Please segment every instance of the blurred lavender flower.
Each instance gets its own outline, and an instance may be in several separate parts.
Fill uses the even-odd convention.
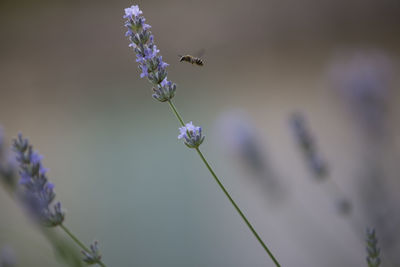
[[[179,128],[180,134],[178,135],[178,139],[183,139],[186,146],[190,148],[197,148],[201,145],[204,140],[205,136],[202,135],[202,128],[197,126],[194,126],[192,122],[188,122],[184,127]]]
[[[376,50],[365,50],[340,56],[331,65],[331,75],[333,87],[341,93],[362,128],[363,154],[359,157],[364,160],[358,183],[358,188],[365,215],[368,219],[379,231],[382,240],[380,244],[385,251],[386,259],[394,262],[395,266],[400,266],[400,254],[398,253],[400,245],[400,237],[399,233],[400,219],[398,211],[398,192],[392,187],[388,185],[397,178],[397,172],[390,173],[387,167],[388,161],[384,162],[393,148],[393,135],[390,131],[397,125],[397,121],[388,124],[388,107],[392,91],[391,84],[393,76],[393,63],[390,57],[382,51]]]
[[[14,140],[13,149],[17,154],[16,158],[20,168],[20,174],[21,178],[19,182],[21,188],[20,192],[20,196],[23,202],[26,206],[31,214],[42,224],[49,227],[60,225],[64,220],[65,215],[61,208],[60,201],[51,207],[51,204],[55,198],[54,185],[48,181],[46,175],[47,169],[44,168],[41,162],[42,156],[33,151],[33,147],[29,143],[28,139],[24,139],[20,133],[17,139]]]
[[[167,73],[166,68],[168,64],[164,62],[161,55],[159,55],[159,51],[154,43],[154,38],[150,30],[151,26],[145,23],[145,18],[141,16],[142,12],[136,4],[128,8],[125,9],[125,14],[123,18],[127,19],[124,26],[128,28],[126,35],[131,43],[128,45],[133,48],[137,58],[136,60],[139,64],[139,68],[141,71],[140,78],[147,77],[150,82],[155,86],[154,90],[153,98],[162,102],[168,101],[174,97],[176,88],[175,84],[167,80]]]
[[[329,170],[326,162],[321,156],[316,144],[315,138],[313,137],[311,132],[308,128],[305,119],[301,113],[293,113],[290,119],[290,124],[299,145],[303,152],[304,156],[308,163],[309,167],[313,173],[315,178],[320,181],[327,179],[329,175]],[[337,196],[336,205],[337,210],[339,214],[347,216],[352,212],[352,204],[350,200],[344,195],[333,179],[329,179],[331,184],[332,188]]]
[[[20,200],[27,210],[29,215],[43,226],[51,227],[54,226],[60,226],[74,241],[78,245],[84,248],[84,245],[62,224],[65,216],[63,211],[59,202],[51,206],[55,196],[54,189],[54,185],[47,180],[46,174],[47,170],[43,167],[41,162],[42,158],[38,153],[34,152],[32,147],[29,143],[27,139],[22,138],[20,133],[17,139],[14,140],[12,148],[16,153],[13,158],[18,162],[20,168],[19,173],[20,179],[18,184],[17,177],[17,164],[10,160],[9,163],[8,173],[12,179],[6,181],[13,181],[14,187],[10,187],[10,184],[5,183],[12,193],[12,197],[16,197]],[[59,259],[71,266],[83,266],[82,259],[76,252],[75,248],[72,248],[69,243],[62,239],[58,238],[54,232],[50,231],[45,228],[41,228],[41,231],[53,247]],[[0,179],[4,179],[4,166],[3,161],[4,157],[3,138],[0,134]],[[105,266],[101,261],[100,266]],[[6,266],[14,266],[12,265],[3,265]]]
[[[229,153],[238,156],[249,168],[257,173],[263,173],[266,169],[264,156],[258,139],[256,135],[256,130],[251,122],[251,118],[247,116],[244,112],[234,110],[232,111],[228,111],[221,114],[216,123],[220,137],[218,138],[222,141],[225,148],[229,149]]]
[[[84,256],[83,261],[89,264],[89,265],[98,264],[101,262],[101,256],[100,252],[98,248],[98,243],[96,240],[94,243],[90,245],[90,252],[85,251],[81,251]]]
[[[367,239],[366,240],[367,244],[366,248],[367,252],[367,258],[366,258],[368,265],[368,267],[379,267],[381,262],[380,255],[380,250],[378,247],[378,241],[376,237],[376,234],[374,229],[367,229],[366,231],[366,235]]]
[[[315,140],[311,133],[307,127],[305,119],[300,113],[295,113],[291,115],[290,122],[291,127],[297,141],[302,150],[310,168],[314,174],[315,177],[319,180],[326,179],[328,172],[327,164],[326,163],[319,154]]]
[[[258,179],[265,185],[265,189],[268,191],[267,196],[275,200],[284,196],[278,175],[275,172],[272,166],[270,166],[267,155],[267,150],[263,148],[262,140],[258,135],[256,126],[252,121],[251,117],[244,111],[240,110],[228,110],[221,114],[216,121],[216,125],[218,133],[217,139],[220,140],[221,149],[245,168],[244,177],[249,178],[247,177],[253,176]]]
[[[334,89],[339,90],[345,98],[361,123],[365,128],[367,133],[371,135],[378,136],[383,132],[387,101],[389,97],[390,83],[392,72],[392,65],[389,59],[384,53],[377,51],[371,51],[367,52],[360,52],[340,57],[332,63],[330,73]]]
[[[0,267],[12,267],[16,266],[16,258],[14,252],[10,247],[6,246],[2,248],[0,255]]]

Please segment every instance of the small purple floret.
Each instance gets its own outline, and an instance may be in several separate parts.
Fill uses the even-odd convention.
[[[189,147],[192,148],[197,148],[203,142],[204,138],[204,136],[202,136],[202,128],[198,126],[193,125],[193,124],[194,123],[190,122],[184,126],[179,128],[180,135],[179,133],[178,138],[179,139],[183,139],[185,144]]]

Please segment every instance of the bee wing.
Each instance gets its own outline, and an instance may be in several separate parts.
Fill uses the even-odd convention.
[[[198,50],[196,54],[193,55],[198,58],[199,58],[203,57],[205,53],[205,49],[203,48],[199,50],[199,52]]]

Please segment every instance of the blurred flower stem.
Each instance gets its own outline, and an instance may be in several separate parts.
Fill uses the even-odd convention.
[[[79,240],[64,224],[60,224],[59,226],[76,244],[86,252],[88,253],[92,253],[92,251]],[[104,267],[108,267],[100,260],[99,259],[96,263],[101,266]]]
[[[72,248],[69,243],[64,240],[59,238],[59,237],[53,229],[47,228],[37,224],[39,230],[52,246],[57,257],[61,260],[67,265],[79,267],[83,267],[83,263],[77,252],[73,246]],[[16,189],[9,184],[3,183],[3,187],[13,201],[19,201],[16,197]]]
[[[239,214],[242,218],[248,227],[254,235],[264,249],[277,267],[281,266],[275,257],[253,227],[249,221],[246,217],[232,198],[219,179],[198,147],[195,148],[195,149],[203,162],[219,186]],[[184,127],[185,125],[184,121],[181,115],[180,115],[172,101],[170,99],[167,101],[171,109],[182,126]]]

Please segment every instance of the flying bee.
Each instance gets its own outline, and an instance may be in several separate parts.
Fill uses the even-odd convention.
[[[180,62],[185,61],[191,63],[191,64],[195,64],[199,66],[203,66],[204,65],[204,61],[203,63],[202,59],[189,55],[183,55],[185,56],[179,55],[180,57]]]
[[[199,57],[204,54],[204,49],[203,49],[196,54],[198,54],[197,56],[187,55],[179,55],[180,59],[179,61],[181,62],[183,61],[188,62],[192,64],[195,64],[199,66],[203,66],[204,64],[203,60]]]

